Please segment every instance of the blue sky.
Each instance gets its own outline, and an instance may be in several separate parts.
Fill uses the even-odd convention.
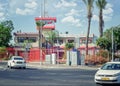
[[[60,33],[64,33],[67,31],[71,34],[86,34],[87,28],[87,17],[86,7],[82,0],[46,0],[45,8],[46,10],[46,15],[50,17],[55,17],[57,18],[56,27],[56,31],[57,29]],[[0,21],[7,20],[12,20],[15,28],[13,32],[20,30],[23,32],[37,32],[34,18],[40,16],[41,16],[41,0],[0,0]],[[108,2],[105,9],[103,11],[104,20],[105,24],[104,31],[107,29],[108,29],[113,26],[119,25],[120,24],[119,20],[120,18],[120,0],[105,0]],[[94,34],[93,33],[98,36],[99,35],[98,28],[98,10],[95,4],[94,2],[94,4],[93,15],[91,25],[91,29],[90,34]],[[43,0],[42,1],[43,3]]]

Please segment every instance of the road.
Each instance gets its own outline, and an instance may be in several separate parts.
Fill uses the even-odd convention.
[[[6,63],[4,63],[0,62],[0,86],[96,86],[96,84],[94,82],[94,75],[96,71],[97,70],[92,70],[76,69],[43,69],[31,68],[27,67],[27,69],[11,69],[7,68]]]

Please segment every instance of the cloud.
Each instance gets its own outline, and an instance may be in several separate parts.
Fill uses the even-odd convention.
[[[58,5],[55,5],[56,8],[67,7],[73,7],[78,5],[76,3],[72,1],[73,2],[68,2],[64,0],[60,0],[57,4]]]
[[[25,15],[29,15],[33,14],[36,10],[38,5],[37,5],[36,1],[34,1],[28,0],[28,2],[24,4],[24,9],[18,8],[16,8],[16,14]]]
[[[3,8],[1,4],[0,5],[0,10],[3,10]]]
[[[37,7],[37,3],[35,1],[31,1],[27,3],[25,3],[25,7],[31,9],[36,9]]]
[[[113,9],[112,8],[113,6],[112,5],[108,3],[106,6],[106,7],[103,11],[103,12],[105,15],[109,14],[113,14]]]
[[[5,16],[4,7],[5,5],[4,4],[0,4],[0,21],[5,20],[6,14]]]
[[[92,19],[95,21],[99,21],[99,19],[98,15],[93,15]]]
[[[80,21],[80,19],[76,19],[72,16],[67,16],[60,21],[63,23],[68,23],[74,25],[74,26],[79,27],[81,26]]]
[[[111,20],[113,15],[113,11],[112,7],[113,7],[109,2],[106,6],[106,7],[103,11],[103,17],[105,21],[107,21]]]
[[[114,7],[109,3],[107,4],[105,9],[103,9],[103,17],[104,21],[110,21],[111,20],[113,15],[113,11],[112,7]],[[99,21],[99,19],[98,15],[94,14],[92,19],[95,21]]]
[[[16,14],[25,15],[30,14],[28,13],[32,13],[32,10],[30,9],[25,9],[23,10],[19,8],[16,9]]]
[[[0,12],[0,21],[5,20],[5,14],[2,12]]]
[[[0,17],[4,16],[4,13],[2,12],[0,12]]]
[[[78,10],[72,9],[71,9],[69,13],[65,14],[65,16],[79,16],[80,14]]]

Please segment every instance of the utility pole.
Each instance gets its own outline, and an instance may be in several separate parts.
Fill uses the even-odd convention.
[[[42,20],[40,21],[41,23],[40,23],[39,36],[39,49],[40,51],[39,50],[40,54],[40,65],[42,65],[42,28],[43,28],[42,24]],[[41,17],[43,17],[43,6],[42,8],[43,4],[41,0]]]
[[[114,61],[114,46],[113,48],[114,44],[114,40],[113,31],[113,27],[112,29],[112,60],[110,61]]]

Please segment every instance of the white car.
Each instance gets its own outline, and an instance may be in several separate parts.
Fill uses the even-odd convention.
[[[24,68],[25,70],[26,66],[26,62],[24,58],[20,56],[12,56],[10,59],[10,61],[9,59],[7,64],[9,68],[17,68],[15,67],[20,68]]]
[[[100,68],[99,69],[96,73],[94,77],[95,83],[98,84],[120,84],[120,62],[108,62],[106,63]]]

